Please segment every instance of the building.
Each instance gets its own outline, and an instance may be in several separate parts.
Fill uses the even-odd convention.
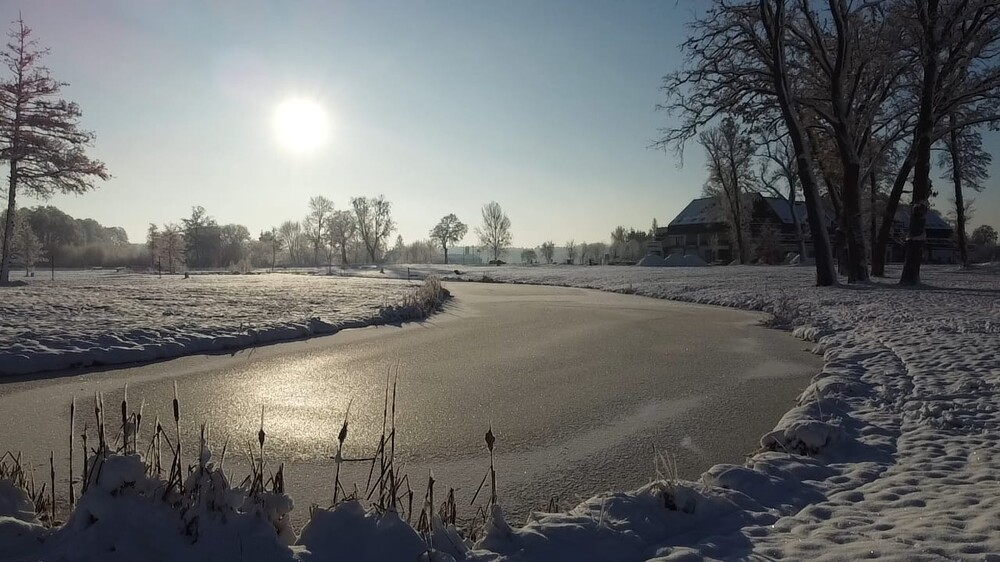
[[[731,241],[731,236],[725,209],[717,198],[707,197],[694,200],[666,226],[657,229],[654,239],[662,244],[664,256],[674,253],[695,254],[708,263],[729,263],[736,258],[735,241]],[[770,251],[780,260],[786,253],[800,253],[795,223],[796,215],[806,239],[806,258],[812,257],[805,207],[802,202],[797,202],[793,211],[786,200],[774,197],[766,197],[756,193],[748,195],[749,201],[748,241],[751,246],[763,246],[765,241]]]
[[[729,263],[737,258],[724,207],[717,198],[706,197],[694,200],[666,226],[657,229],[654,239],[662,248],[663,257],[673,253],[694,254],[709,263]],[[747,196],[749,213],[747,241],[750,261],[761,259],[772,262],[781,260],[789,253],[801,253],[795,223],[797,217],[805,242],[805,259],[813,258],[813,251],[804,202],[796,202],[793,210],[785,199],[753,193]],[[927,220],[927,261],[942,263],[955,261],[951,226],[945,222],[937,211],[930,210]],[[909,227],[909,207],[901,205],[896,214],[888,251],[888,262],[903,260],[906,234]],[[834,225],[834,214],[827,209],[827,225]],[[835,238],[831,229],[831,242]]]

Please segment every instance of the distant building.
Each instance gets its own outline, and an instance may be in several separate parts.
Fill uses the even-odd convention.
[[[718,199],[708,197],[694,200],[666,226],[656,229],[654,240],[662,249],[663,257],[673,253],[694,254],[709,263],[729,263],[737,257],[724,208]],[[804,202],[796,202],[793,210],[785,199],[754,194],[750,194],[747,242],[751,248],[759,248],[766,244],[779,259],[787,254],[800,252],[795,226],[796,215],[805,240],[805,258],[814,258]],[[935,211],[930,210],[927,219],[926,259],[931,262],[954,262],[954,254],[951,226]],[[900,206],[895,218],[888,250],[888,262],[903,260],[906,233],[909,227],[909,206]],[[831,241],[833,237],[834,214],[827,210],[827,224],[831,226]],[[756,259],[755,252],[750,250],[750,259]],[[648,253],[656,253],[651,244]]]

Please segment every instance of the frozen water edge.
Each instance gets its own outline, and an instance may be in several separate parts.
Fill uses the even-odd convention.
[[[435,553],[422,559],[496,561],[768,559],[988,559],[1000,550],[1000,463],[991,453],[1000,449],[1000,366],[995,351],[1000,348],[1000,279],[996,268],[961,273],[951,268],[926,268],[928,286],[910,290],[879,282],[857,287],[813,288],[811,269],[749,267],[669,269],[554,267],[475,268],[450,277],[478,279],[484,274],[497,281],[575,286],[772,312],[800,336],[817,342],[817,351],[824,354],[824,368],[772,432],[762,437],[762,449],[745,466],[719,465],[704,473],[699,482],[661,481],[631,492],[601,494],[562,514],[538,514],[523,527],[513,528],[494,510],[482,541],[472,546],[458,540],[452,530],[434,522]],[[261,545],[246,560],[414,560],[427,550],[427,542],[392,514],[380,516],[352,502],[317,512],[294,546],[279,548],[280,512],[232,514],[229,525],[207,526],[195,544],[171,527],[172,519],[154,504],[136,513],[137,536],[154,535],[143,543],[162,545],[155,558],[204,560],[217,542]],[[48,532],[28,521],[0,513],[0,544],[25,545],[24,558],[45,559],[65,557],[58,545],[75,545],[76,560],[109,559],[87,528],[66,527]],[[132,534],[98,535],[125,550],[138,544]],[[106,500],[112,515],[132,507],[123,500]],[[422,267],[421,271],[446,274],[449,269]]]
[[[153,361],[200,353],[247,348],[256,345],[334,333],[342,329],[419,320],[426,316],[433,303],[420,303],[414,296],[419,285],[396,279],[350,278],[315,275],[268,274],[247,276],[217,275],[194,275],[189,279],[103,272],[76,272],[61,275],[54,281],[31,281],[27,286],[4,288],[0,302],[0,376],[77,368]]]

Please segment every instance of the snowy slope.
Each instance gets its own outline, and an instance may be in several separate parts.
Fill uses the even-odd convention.
[[[78,367],[145,361],[216,350],[241,348],[256,344],[335,332],[341,329],[418,318],[422,312],[400,308],[412,296],[416,285],[398,280],[276,274],[243,276],[221,275],[195,275],[188,279],[177,276],[158,277],[107,272],[59,274],[54,282],[35,278],[26,286],[3,289],[0,301],[0,376]]]

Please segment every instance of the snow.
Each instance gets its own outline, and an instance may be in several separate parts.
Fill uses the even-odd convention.
[[[137,457],[120,457],[107,482],[91,487],[66,525],[53,530],[0,513],[0,543],[12,550],[0,552],[0,560],[125,560],[129,557],[157,560],[465,560],[483,562],[606,560],[799,559],[846,560],[873,558],[894,560],[991,559],[1000,551],[1000,446],[1000,268],[993,266],[962,273],[952,267],[924,266],[925,286],[908,290],[887,282],[831,288],[814,288],[811,268],[742,266],[699,268],[582,267],[573,266],[473,268],[457,273],[442,266],[414,266],[420,273],[460,279],[575,286],[770,312],[823,355],[824,368],[744,465],[716,465],[694,482],[678,481],[669,475],[637,490],[601,494],[564,513],[535,513],[524,526],[510,523],[498,506],[491,507],[482,538],[474,546],[463,543],[436,519],[432,552],[426,540],[392,512],[381,513],[355,501],[313,510],[311,520],[289,548],[281,511],[292,504],[279,497],[250,510],[246,501],[212,501],[212,507],[181,499],[178,508],[147,492],[157,483],[136,470]],[[246,496],[219,477],[202,487],[222,490],[221,498]],[[199,534],[194,539],[186,529],[183,507],[198,515]]]
[[[235,349],[271,342],[327,334],[347,328],[417,319],[425,312],[409,301],[417,284],[386,278],[350,278],[320,275],[269,274],[255,275],[194,275],[190,278],[102,272],[57,272],[55,282],[38,277],[30,279],[26,286],[4,288],[0,302],[0,375],[12,375],[80,367],[150,361],[204,352]]]
[[[657,255],[653,254],[649,254],[642,258],[636,265],[643,267],[664,267],[664,259]]]

